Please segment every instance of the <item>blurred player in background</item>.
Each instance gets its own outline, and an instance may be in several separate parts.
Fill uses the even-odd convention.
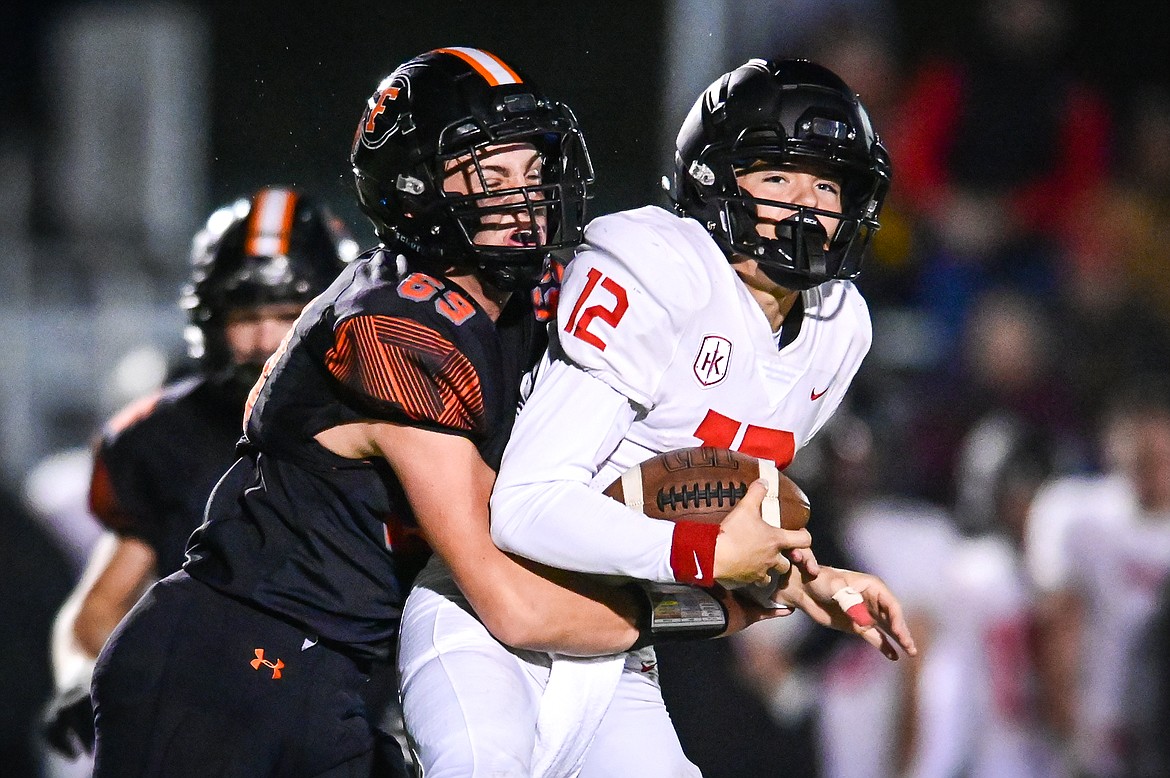
[[[785,466],[835,411],[870,345],[871,330],[867,307],[853,284],[889,184],[889,160],[855,94],[834,74],[808,61],[752,61],[718,79],[698,100],[679,133],[673,194],[679,215],[652,206],[599,218],[587,230],[586,243],[567,267],[551,347],[516,423],[492,498],[492,535],[504,550],[566,570],[701,587],[753,583],[757,578],[737,578],[722,560],[730,517],[721,526],[651,520],[599,493],[630,467],[666,450],[697,445],[732,448]],[[426,570],[408,600],[399,659],[407,730],[418,746],[427,775],[486,775],[506,763],[516,775],[689,775],[698,772],[684,755],[662,702],[652,643],[669,637],[650,628],[635,651],[589,660],[507,651]],[[915,650],[897,601],[878,578],[824,567],[818,577],[788,574],[782,591],[766,590],[783,606],[800,606],[822,623],[862,635],[892,659],[898,655],[886,631],[907,651]],[[855,623],[830,596],[849,585],[863,616]],[[672,633],[673,639],[714,636],[725,627],[716,620]]]
[[[1106,469],[1101,475],[1066,477],[1050,482],[1038,495],[1028,519],[1026,546],[1030,572],[1040,593],[1040,658],[1042,699],[1047,723],[1067,748],[1070,765],[1078,776],[1119,776],[1132,774],[1125,765],[1132,755],[1133,735],[1129,728],[1130,680],[1139,646],[1153,619],[1162,586],[1170,579],[1170,387],[1165,376],[1138,379],[1117,391],[1102,424]]]
[[[90,679],[94,661],[111,632],[151,583],[180,569],[187,540],[201,521],[211,489],[235,459],[247,392],[305,304],[326,287],[356,253],[356,245],[333,215],[301,193],[285,188],[263,188],[215,211],[192,243],[192,277],[179,302],[190,318],[186,334],[190,355],[197,360],[199,371],[127,406],[106,424],[95,447],[89,495],[90,508],[108,530],[92,553],[84,575],[57,616],[53,641],[53,658],[58,694],[50,709],[47,734],[53,747],[74,758],[93,747],[93,717],[90,702]]]
[[[901,775],[910,755],[903,753],[914,745],[914,682],[931,655],[931,620],[941,596],[939,584],[958,536],[949,514],[939,506],[891,492],[888,461],[899,449],[876,437],[876,429],[859,416],[842,407],[794,463],[789,473],[808,489],[819,559],[825,559],[835,552],[843,564],[873,572],[897,592],[920,652],[915,662],[889,663],[861,642],[818,629],[810,620],[778,619],[739,634],[730,641],[735,652],[734,677],[754,694],[787,737],[777,737],[751,753],[744,742],[720,764],[710,757],[703,766],[705,775],[734,776],[748,773],[722,766],[737,759],[782,766],[782,775],[851,778]],[[663,684],[669,705],[679,693],[678,673],[672,671]],[[690,747],[700,732],[693,724],[689,732],[680,724],[684,745]],[[745,727],[749,723],[730,716],[723,730]],[[694,708],[703,698],[693,688],[684,702]],[[671,671],[673,658],[664,651],[663,664]]]
[[[1133,736],[1133,750],[1126,758],[1127,774],[1138,778],[1156,778],[1170,774],[1170,740],[1166,736],[1166,722],[1170,721],[1170,652],[1165,651],[1170,638],[1170,578],[1163,583],[1158,605],[1152,616],[1150,625],[1142,637],[1127,684],[1127,697],[1135,702],[1125,716]]]
[[[914,737],[899,738],[905,750],[898,774],[924,778],[941,775],[1057,777],[1066,775],[1053,739],[1041,724],[1037,694],[1038,669],[1034,647],[1036,598],[1025,568],[1023,545],[1026,518],[1038,489],[1050,477],[1059,446],[1050,430],[1029,423],[1022,417],[1003,410],[986,415],[967,435],[959,457],[957,522],[966,532],[947,554],[942,544],[935,553],[918,557],[937,564],[933,581],[919,581],[927,624],[913,701],[902,720]],[[881,548],[882,539],[874,532],[862,538],[874,551]],[[848,748],[848,733],[838,730],[842,750]],[[911,565],[903,556],[902,568],[930,568],[930,564]],[[916,545],[915,539],[903,539],[902,553]],[[888,552],[897,540],[886,540]]]
[[[603,654],[629,647],[636,638],[637,603],[628,594],[590,584],[619,610],[548,581],[497,550],[488,532],[488,498],[517,403],[521,378],[544,348],[544,327],[535,318],[532,294],[552,251],[579,243],[592,170],[576,121],[568,107],[547,97],[510,65],[482,49],[447,47],[415,57],[387,76],[367,102],[350,153],[360,202],[383,244],[358,258],[303,312],[249,395],[240,457],[220,481],[207,505],[206,520],[189,541],[184,569],[152,587],[106,643],[94,673],[97,775],[369,775],[372,768],[401,773],[402,760],[379,755],[380,743],[362,697],[372,664],[391,652],[406,588],[431,547],[446,563],[476,609],[504,641],[536,649]]]

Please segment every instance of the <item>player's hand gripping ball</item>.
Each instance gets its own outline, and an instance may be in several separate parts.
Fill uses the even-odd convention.
[[[760,477],[769,485],[762,504],[762,516],[769,524],[791,530],[805,528],[810,512],[809,500],[801,488],[779,470],[772,460],[754,457],[736,451],[709,447],[693,447],[673,450],[653,457],[633,467],[604,490],[605,494],[652,518],[718,524],[746,493],[749,485]]]

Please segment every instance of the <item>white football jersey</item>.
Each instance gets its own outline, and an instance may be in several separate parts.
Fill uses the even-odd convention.
[[[502,548],[563,568],[668,581],[671,524],[645,518],[597,493],[632,466],[666,450],[701,445],[733,449],[788,465],[795,453],[823,426],[837,408],[871,344],[871,327],[867,306],[852,282],[833,281],[803,292],[799,333],[781,349],[764,313],[702,225],[653,206],[597,218],[586,230],[586,243],[567,268],[548,354],[539,368],[533,391],[521,410],[504,458],[493,498],[493,535]]]
[[[899,731],[905,728],[903,717],[913,713],[898,703],[905,695],[906,675],[921,664],[921,658],[914,663],[889,661],[862,640],[841,640],[820,665],[820,685],[815,692],[817,751],[821,758],[820,773],[828,778],[875,778],[899,775]],[[880,498],[864,502],[842,517],[841,536],[847,555],[861,568],[882,578],[898,596],[906,613],[933,614],[942,607],[940,582],[960,541],[949,516],[933,505],[895,498]],[[778,623],[790,621],[795,617],[763,621],[740,634],[750,635]]]
[[[1081,561],[1071,557],[1075,547],[1069,542],[1075,526],[1094,526],[1097,532],[1112,532],[1137,511],[1131,487],[1124,476],[1116,474],[1097,475],[1068,475],[1054,479],[1043,486],[1032,502],[1025,528],[1026,537],[1025,544],[1027,568],[1033,583],[1041,592],[1061,591],[1069,587]]]
[[[1075,592],[1082,603],[1087,630],[1081,639],[1075,749],[1080,768],[1093,775],[1122,775],[1131,662],[1157,607],[1161,588],[1170,577],[1170,516],[1144,513],[1133,486],[1122,474],[1069,477],[1056,480],[1039,493],[1030,512],[1028,529],[1030,573],[1040,590]]]
[[[918,727],[915,766],[909,776],[967,775],[973,778],[1012,776],[1043,778],[1066,775],[1058,751],[1039,722],[1035,657],[1031,647],[1034,601],[1019,549],[999,534],[961,540],[937,583],[947,606],[927,613],[931,621],[927,650],[922,654],[918,688]]]

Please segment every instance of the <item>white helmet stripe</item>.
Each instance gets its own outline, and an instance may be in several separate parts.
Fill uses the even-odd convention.
[[[522,83],[522,79],[505,63],[493,54],[480,49],[465,47],[451,47],[436,49],[437,52],[451,54],[459,57],[469,64],[493,86]]]
[[[287,254],[289,249],[291,229],[297,198],[293,192],[283,189],[263,189],[254,199],[248,234],[244,249],[245,255],[256,256],[278,256]]]

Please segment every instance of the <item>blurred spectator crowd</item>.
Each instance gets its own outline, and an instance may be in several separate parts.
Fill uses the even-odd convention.
[[[880,574],[908,607],[923,652],[919,660],[889,664],[865,644],[815,627],[801,614],[760,624],[729,640],[662,647],[663,689],[687,751],[706,776],[1170,776],[1170,388],[1170,95],[1165,84],[1134,83],[1109,91],[1068,67],[1069,17],[1058,0],[983,0],[977,21],[959,47],[904,62],[886,24],[827,22],[779,54],[805,53],[838,72],[859,91],[893,157],[895,178],[872,254],[859,282],[874,315],[874,347],[842,412],[789,469],[811,496],[814,546],[823,562]],[[6,668],[24,668],[18,679],[5,679],[2,763],[22,775],[38,775],[29,747],[36,708],[48,698],[48,622],[80,570],[83,552],[60,545],[26,506],[6,494],[1,553],[17,587],[3,596]],[[26,657],[39,650],[46,659],[30,672]]]

